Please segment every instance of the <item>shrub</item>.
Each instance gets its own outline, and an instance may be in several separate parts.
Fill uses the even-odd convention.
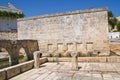
[[[10,12],[4,11],[0,11],[0,17],[4,17],[17,18],[22,18],[26,16],[22,13],[23,14],[21,14]]]

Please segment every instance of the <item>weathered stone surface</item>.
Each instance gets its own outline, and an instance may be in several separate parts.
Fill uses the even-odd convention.
[[[110,48],[112,55],[120,55],[120,46],[119,41],[115,40],[113,40],[115,41],[110,43]]]
[[[107,57],[78,57],[77,61],[78,59],[78,62],[108,62],[107,59]],[[59,58],[58,61],[61,62],[71,62],[72,60],[72,58],[70,57],[61,57],[63,58]],[[48,61],[51,62],[55,62],[57,60],[53,57],[50,57],[52,58],[48,57]],[[117,58],[117,61],[115,62],[120,62],[120,58],[119,57],[115,57]]]
[[[78,11],[69,12],[56,14],[50,15],[41,16],[28,18],[18,19],[18,39],[27,39],[38,40],[39,48],[40,50],[49,51],[53,52],[54,47],[57,47],[57,51],[61,52],[61,54],[66,55],[68,51],[75,50],[75,51],[79,51],[83,54],[88,55],[89,52],[91,52],[95,55],[97,55],[99,53],[106,53],[104,54],[109,55],[110,51],[109,45],[108,30],[108,22],[107,9],[103,8],[99,9],[94,9]],[[64,50],[64,45],[67,46],[66,50]],[[76,45],[75,49],[71,48]]]
[[[39,60],[41,52],[40,51],[36,51],[33,53],[34,59],[34,66],[35,68],[39,68],[40,64],[40,58]]]
[[[71,65],[70,67],[71,63],[70,65],[71,62],[60,62],[59,66],[58,64],[57,66],[56,63],[52,63],[48,62],[50,63],[46,63],[40,66],[45,66],[43,67],[42,67],[36,70],[37,69],[33,69],[26,72],[20,75],[14,77],[9,80],[120,80],[120,67],[119,69],[120,63],[95,63],[97,62],[93,63],[86,62],[84,63],[85,62],[81,63],[81,62],[77,64],[79,65],[77,66],[81,66],[80,67],[79,71],[71,71]]]
[[[17,32],[13,31],[15,32],[0,32],[0,40],[17,40],[18,36]]]
[[[19,74],[20,74],[20,66],[18,65],[14,65],[16,66],[12,66],[5,69],[6,73],[7,73],[7,77],[8,79]]]
[[[26,62],[18,64],[18,65],[13,66],[6,68],[0,70],[0,80],[7,80],[11,78],[12,77],[24,72],[29,70],[33,68],[34,64],[34,60],[33,60]],[[48,61],[48,59],[46,58],[41,58],[40,60],[40,64],[42,64]],[[18,78],[17,80],[19,80]]]
[[[0,23],[1,27],[0,25],[0,31],[8,31],[17,30],[17,18],[13,18],[5,17],[0,17]]]
[[[19,64],[20,66],[21,72],[24,72],[33,68],[34,63],[33,59],[32,61],[30,61]]]
[[[107,58],[105,57],[98,57],[100,62],[107,62]]]
[[[71,53],[72,59],[71,63],[72,61],[72,68],[70,69],[74,70],[78,70],[78,63],[77,58],[78,60],[77,53],[75,52],[73,52]]]
[[[0,80],[5,80],[6,78],[6,73],[4,69],[2,70],[0,70]]]
[[[42,64],[48,62],[48,58],[40,58],[40,64]]]
[[[35,40],[18,40],[14,41],[10,40],[0,40],[0,49],[5,48],[9,54],[10,55],[10,59],[9,57],[11,64],[12,65],[14,65],[18,63],[19,51],[22,46],[25,50],[27,54],[27,56],[29,60],[33,59],[33,52],[39,50],[38,47],[38,42]]]

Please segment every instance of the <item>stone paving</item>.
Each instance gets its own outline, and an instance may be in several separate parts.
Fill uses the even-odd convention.
[[[8,80],[120,80],[120,63],[90,63],[86,62],[84,63],[80,63],[78,64],[79,68],[79,70],[77,71],[72,71],[71,68],[71,62],[60,62],[58,65],[56,62],[52,63],[48,62],[49,63],[42,64],[39,69],[32,69],[26,72],[14,77]]]

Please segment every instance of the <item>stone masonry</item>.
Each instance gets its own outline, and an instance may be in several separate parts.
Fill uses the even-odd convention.
[[[34,40],[38,40],[39,48],[42,51],[47,52],[45,51],[53,53],[55,47],[56,50],[57,48],[57,52],[64,54],[64,53],[72,51],[76,51],[86,55],[90,53],[95,54],[105,55],[109,55],[110,51],[109,45],[108,28],[108,20],[107,9],[105,8],[100,8],[98,9],[94,9],[82,10],[70,12],[61,13],[48,15],[40,16],[33,17],[27,18],[18,19],[18,24],[17,22],[18,28],[18,39],[20,40],[29,39]],[[66,48],[66,50],[63,50],[63,48]]]
[[[0,40],[16,40],[17,38],[17,18],[0,16]],[[7,6],[0,6],[0,11],[4,11],[9,12],[21,14],[22,12],[20,9],[16,8],[13,4],[9,3],[8,4]]]
[[[17,32],[15,31],[13,32],[0,32],[0,40],[17,40]]]

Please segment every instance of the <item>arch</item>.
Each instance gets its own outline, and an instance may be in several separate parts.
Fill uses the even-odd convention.
[[[4,48],[0,48],[0,58],[3,59],[1,58],[5,59],[3,58],[9,58],[9,54],[7,50]]]
[[[9,66],[11,63],[11,58],[9,54],[9,53],[6,48],[0,47],[0,59],[1,63],[5,63],[1,65],[0,68],[3,68]]]
[[[19,57],[22,57],[23,55],[23,60],[21,61],[27,61],[28,60],[28,56],[24,48],[22,46],[19,50]]]
[[[19,51],[22,46],[27,54],[29,60],[33,59],[33,53],[34,51],[38,51],[39,50],[38,45],[38,44],[37,40],[15,40],[17,41],[11,40],[0,40],[0,50],[2,47],[5,48],[7,50],[10,56],[10,59],[11,65],[14,65],[19,63]]]

